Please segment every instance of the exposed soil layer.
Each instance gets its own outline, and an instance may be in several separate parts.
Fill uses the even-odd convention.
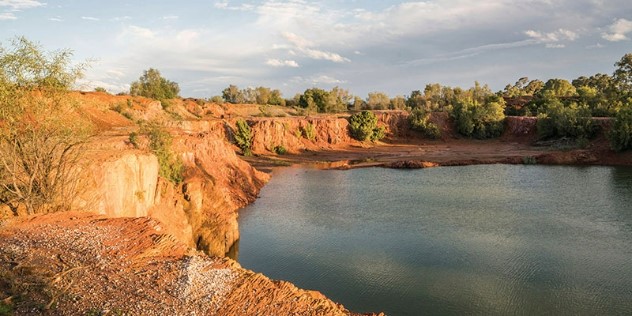
[[[0,230],[0,294],[4,306],[10,305],[16,315],[312,315],[354,315],[341,305],[333,302],[318,292],[299,289],[287,282],[273,281],[262,275],[244,269],[230,259],[213,257],[194,251],[163,232],[164,228],[160,222],[147,217],[114,219],[83,212],[68,212],[39,216],[20,221]]]

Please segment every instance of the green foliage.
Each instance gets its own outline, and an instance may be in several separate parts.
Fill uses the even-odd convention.
[[[245,156],[251,156],[252,154],[251,147],[252,149],[252,138],[251,131],[250,127],[246,121],[241,119],[236,122],[237,129],[234,134],[235,141],[237,145],[242,151]]]
[[[578,95],[576,89],[569,81],[562,79],[550,79],[544,84],[543,88],[539,91],[539,95],[546,98],[557,97],[570,97]]]
[[[615,118],[612,128],[609,134],[609,137],[612,149],[616,151],[622,151],[632,149],[632,100],[628,100],[627,105],[622,108],[618,113]]]
[[[383,127],[378,127],[377,123],[377,119],[376,115],[372,112],[368,111],[363,111],[358,113],[353,114],[349,119],[349,127],[351,135],[354,138],[361,141],[371,140],[372,141],[376,141],[381,139],[385,136]]]
[[[597,126],[593,123],[589,109],[585,106],[578,106],[575,102],[569,106],[565,106],[558,98],[547,98],[544,104],[543,110],[538,114],[537,127],[537,132],[540,139],[545,139],[566,137],[575,138],[589,138],[594,136],[597,131]]]
[[[372,92],[368,94],[368,96],[366,104],[368,109],[377,110],[385,110],[389,108],[390,104],[390,99],[388,95],[382,92]]]
[[[287,149],[282,145],[278,145],[274,147],[274,152],[278,155],[285,155],[287,153]]]
[[[78,194],[79,168],[83,151],[80,149],[92,132],[92,124],[86,120],[68,115],[75,111],[76,105],[68,94],[75,81],[81,77],[83,65],[75,66],[71,64],[72,54],[68,51],[44,52],[41,47],[23,37],[12,40],[12,46],[8,48],[0,47],[0,203],[8,205],[17,216],[17,206],[25,206],[28,214],[68,209]]]
[[[141,131],[148,136],[150,150],[157,156],[159,164],[159,175],[165,179],[177,185],[183,181],[184,177],[184,167],[181,158],[173,153],[171,148],[173,139],[170,133],[158,122],[153,121],[145,124],[142,126]]]
[[[421,108],[415,108],[410,114],[408,118],[411,129],[420,132],[424,136],[432,139],[436,139],[441,137],[441,133],[439,127],[435,124],[429,121],[430,114]]]
[[[301,131],[303,136],[307,139],[311,141],[314,141],[316,136],[316,132],[313,124],[308,122],[306,125],[301,127]]]
[[[130,143],[131,144],[137,149],[139,148],[138,139],[138,133],[134,132],[131,132],[129,135],[128,139]]]
[[[632,53],[628,53],[623,56],[619,61],[615,63],[616,69],[613,76],[615,82],[617,86],[620,90],[625,98],[632,97]]]
[[[331,113],[343,112],[347,110],[347,105],[351,98],[347,90],[342,89],[338,87],[334,87],[331,91],[326,91],[322,89],[316,88],[307,89],[302,95],[299,95],[298,102],[298,106],[304,109],[308,112]]]
[[[130,89],[130,94],[134,96],[143,96],[145,97],[163,101],[169,99],[177,98],[180,91],[179,85],[162,77],[160,73],[157,69],[151,68],[143,72],[143,74],[139,79],[139,80],[132,83]]]
[[[504,120],[505,116],[504,112],[505,104],[503,99],[495,95],[490,95],[485,98],[485,101],[481,103],[474,98],[470,97],[466,99],[457,101],[453,108],[452,115],[456,122],[458,132],[465,136],[480,139],[492,138],[500,136],[504,128]]]
[[[107,90],[105,88],[101,87],[95,87],[94,90],[96,92],[107,93]]]

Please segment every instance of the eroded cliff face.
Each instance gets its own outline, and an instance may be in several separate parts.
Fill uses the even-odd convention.
[[[182,159],[186,168],[184,182],[177,186],[159,177],[159,166],[157,158],[152,154],[145,151],[132,149],[130,145],[126,145],[124,138],[98,143],[91,147],[96,149],[87,157],[91,163],[83,174],[82,185],[84,189],[74,209],[84,209],[111,217],[138,217],[149,216],[164,222],[166,231],[183,243],[217,256],[224,256],[239,237],[236,211],[254,200],[269,176],[258,171],[237,156],[232,145],[227,141],[222,124],[216,123],[209,128],[194,132],[190,129],[175,128],[170,131],[175,139],[173,149]]]
[[[212,255],[224,256],[239,237],[239,233],[237,221],[237,210],[255,200],[260,189],[269,180],[269,175],[258,171],[236,155],[233,147],[227,143],[223,132],[209,132],[192,135],[188,134],[181,135],[178,140],[177,151],[181,153],[187,169],[182,191],[185,202],[185,210],[193,230],[194,241],[198,248]]]

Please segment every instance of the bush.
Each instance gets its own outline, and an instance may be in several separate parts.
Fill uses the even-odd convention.
[[[537,126],[537,132],[540,139],[560,138],[564,137],[577,138],[590,138],[596,135],[597,129],[597,125],[593,123],[590,110],[584,106],[581,107],[572,102],[570,106],[566,107],[556,97],[545,101],[543,109],[538,115]]]
[[[609,134],[609,137],[612,149],[616,151],[623,151],[628,149],[632,149],[632,102],[629,102],[626,106],[621,109],[617,114],[611,130]]]
[[[159,175],[176,185],[183,181],[184,166],[180,157],[174,154],[171,149],[173,139],[167,130],[158,122],[151,122],[144,125],[142,128],[143,133],[147,134],[149,141],[149,146],[152,152],[157,156],[159,164]]]
[[[504,120],[505,116],[504,112],[505,104],[502,98],[495,95],[488,97],[482,104],[471,98],[457,101],[452,111],[452,115],[456,122],[458,132],[464,136],[482,139],[497,137],[501,135],[504,128]]]
[[[408,118],[409,123],[412,129],[419,132],[424,136],[432,139],[436,139],[441,137],[441,133],[439,128],[436,124],[429,122],[430,114],[421,108],[415,108],[410,114]]]
[[[316,132],[313,124],[311,123],[307,123],[305,126],[301,127],[302,135],[307,139],[311,141],[314,141],[316,136]]]
[[[377,119],[376,115],[372,112],[368,111],[363,111],[358,113],[353,114],[349,119],[349,129],[352,137],[358,140],[363,141],[367,140],[376,141],[382,139],[385,135],[384,128],[377,125]]]
[[[138,133],[134,132],[131,132],[129,135],[129,140],[130,144],[131,144],[137,149],[139,148],[138,139]]]
[[[251,156],[252,154],[251,147],[252,149],[252,139],[250,127],[245,120],[240,119],[236,123],[237,130],[234,133],[234,137],[237,145],[242,151],[244,156]]]
[[[25,208],[27,214],[31,214],[63,210],[68,210],[84,188],[80,184],[84,150],[83,146],[91,135],[94,127],[88,120],[76,115],[77,104],[68,93],[82,73],[83,66],[71,64],[72,53],[66,50],[46,52],[38,45],[22,37],[17,37],[8,48],[0,44],[0,203],[9,207],[14,215],[19,215],[19,209]]]
[[[279,145],[274,147],[274,152],[278,155],[283,155],[287,153],[287,150],[283,145]]]

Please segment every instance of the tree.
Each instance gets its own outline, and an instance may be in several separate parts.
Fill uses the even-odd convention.
[[[271,92],[270,88],[260,86],[255,89],[255,94],[256,104],[263,105],[265,105],[270,104]]]
[[[424,136],[429,138],[436,139],[441,137],[441,133],[439,127],[435,124],[430,121],[430,113],[422,108],[414,108],[411,112],[408,119],[411,129],[420,132]]]
[[[628,100],[628,102],[617,114],[611,130],[609,136],[610,142],[613,149],[617,151],[621,151],[629,149],[632,149],[632,100]]]
[[[352,137],[358,140],[363,141],[369,140],[374,141],[381,140],[384,136],[384,128],[377,125],[377,119],[376,115],[372,112],[368,111],[363,111],[358,113],[353,114],[349,119],[349,129]]]
[[[480,97],[481,90],[463,99],[458,100],[455,104],[453,109],[452,114],[456,122],[458,132],[465,136],[472,137],[480,139],[496,137],[500,136],[503,130],[504,114],[505,104],[503,98],[495,95],[488,95],[482,103],[474,96]]]
[[[44,52],[41,47],[23,37],[12,40],[12,47],[8,49],[0,48],[0,153],[0,203],[8,205],[16,216],[22,206],[28,214],[69,209],[79,193],[79,166],[83,152],[81,148],[91,133],[92,124],[77,117],[74,111],[75,106],[67,92],[81,75],[83,69],[83,65],[71,65],[72,52],[65,50],[54,52]]]
[[[390,103],[390,99],[387,94],[386,94],[382,92],[372,92],[368,94],[367,103],[367,104],[370,109],[379,110],[384,110],[389,108]]]
[[[568,80],[562,79],[549,79],[542,88],[539,92],[541,97],[571,97],[577,95],[576,89]]]
[[[626,97],[632,96],[632,53],[625,54],[615,65],[616,69],[613,76],[616,83],[622,94]]]
[[[389,109],[403,110],[406,109],[406,99],[402,96],[397,96],[392,99],[391,98]]]
[[[242,93],[236,85],[231,85],[228,86],[230,87],[225,88],[222,92],[222,96],[225,101],[229,103],[236,104],[243,103],[244,101],[244,97]]]
[[[179,85],[162,77],[160,73],[157,69],[151,68],[144,71],[143,75],[139,79],[139,80],[132,83],[130,89],[130,94],[133,95],[143,96],[157,100],[166,100],[176,98],[178,97],[180,90]]]
[[[250,127],[246,121],[241,119],[236,122],[236,130],[234,134],[235,141],[238,147],[241,149],[244,156],[251,156],[252,154],[251,147],[252,149],[252,138],[251,131]]]

